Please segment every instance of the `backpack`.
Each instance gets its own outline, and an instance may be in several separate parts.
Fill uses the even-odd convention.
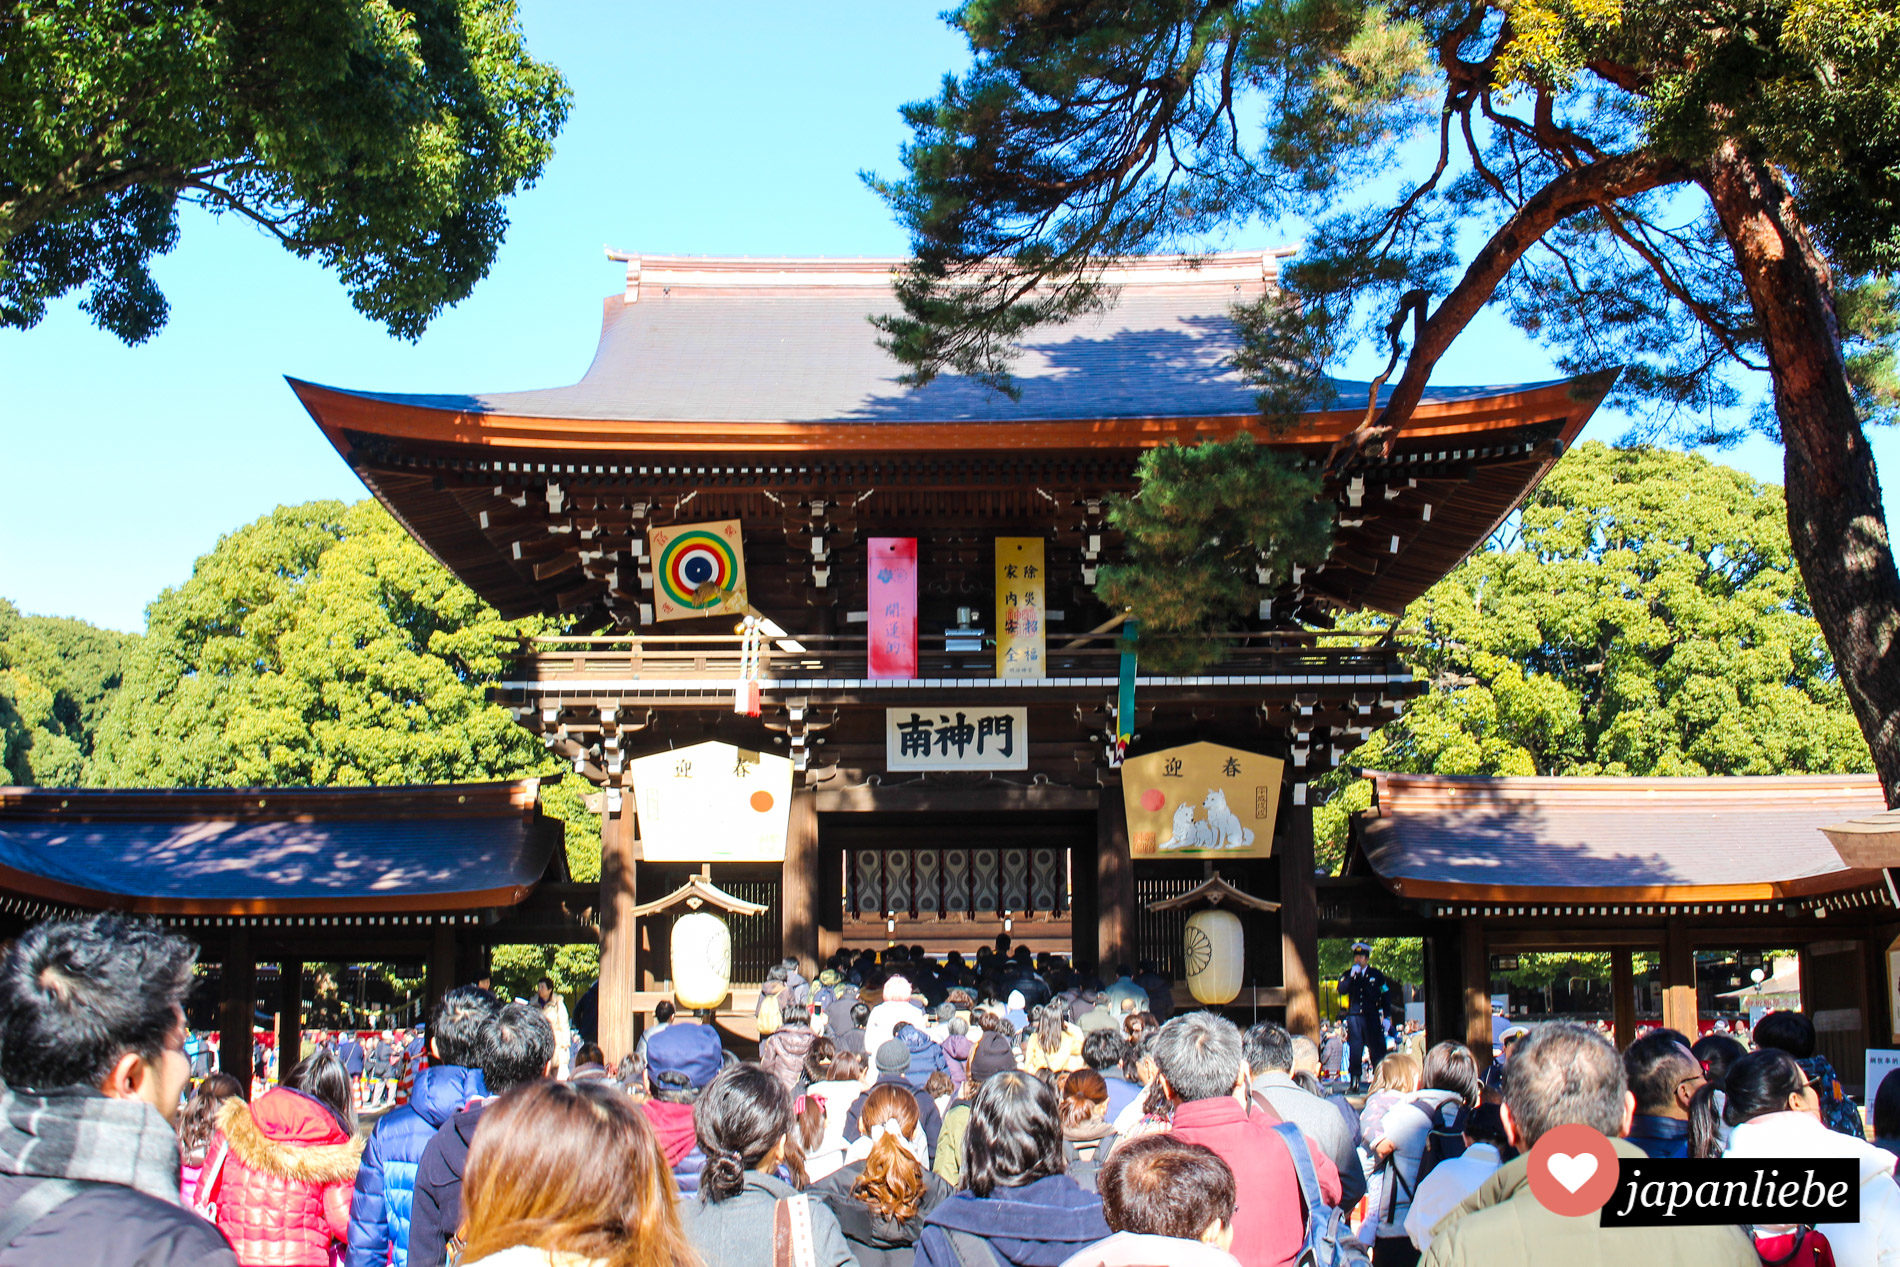
[[[1763,1267],[1837,1267],[1826,1235],[1811,1225],[1800,1225],[1790,1232],[1766,1233],[1751,1227],[1751,1238]]]
[[[1393,1155],[1387,1171],[1392,1179],[1387,1191],[1385,1221],[1394,1224],[1401,1196],[1408,1203],[1422,1181],[1440,1161],[1463,1155],[1465,1150],[1464,1131],[1471,1111],[1460,1098],[1442,1102],[1430,1111],[1415,1102],[1408,1106],[1426,1117],[1430,1125],[1416,1173],[1408,1177],[1400,1166],[1397,1154]]]
[[[1830,1130],[1861,1139],[1865,1138],[1862,1117],[1853,1099],[1847,1095],[1837,1075],[1825,1057],[1817,1055],[1796,1062],[1818,1092],[1822,1120]]]
[[[1306,1216],[1305,1232],[1301,1248],[1294,1261],[1295,1267],[1370,1267],[1370,1260],[1363,1246],[1354,1238],[1346,1211],[1324,1204],[1317,1174],[1303,1134],[1293,1125],[1282,1122],[1272,1127],[1290,1154],[1298,1180]]]
[[[1419,1168],[1410,1185],[1413,1191],[1436,1166],[1439,1162],[1462,1156],[1466,1148],[1464,1136],[1471,1109],[1462,1101],[1457,1099],[1442,1103],[1428,1115],[1431,1125],[1421,1156]]]
[[[757,1031],[761,1037],[766,1037],[779,1031],[782,1027],[782,1015],[778,989],[767,993],[761,993],[756,1013]]]

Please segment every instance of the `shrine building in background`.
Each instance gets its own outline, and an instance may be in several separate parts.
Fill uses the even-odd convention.
[[[770,910],[734,918],[736,983],[755,982],[784,954],[810,966],[838,949],[901,943],[969,952],[999,935],[1107,968],[1148,959],[1182,980],[1184,911],[1147,909],[1219,876],[1279,910],[1247,913],[1241,1008],[1254,1005],[1314,1030],[1317,919],[1310,784],[1421,690],[1391,644],[1329,629],[1340,612],[1401,610],[1488,538],[1577,437],[1614,377],[1431,390],[1387,447],[1356,457],[1325,484],[1339,517],[1331,555],[1265,600],[1218,667],[1189,677],[1134,671],[1132,713],[1125,709],[1117,617],[1092,592],[1098,569],[1120,557],[1107,499],[1133,490],[1138,457],[1153,446],[1247,433],[1316,464],[1366,417],[1367,384],[1333,382],[1293,426],[1269,430],[1231,359],[1238,340],[1229,310],[1274,286],[1280,251],[1132,260],[1109,272],[1119,300],[1106,312],[1031,335],[1015,368],[1016,397],[952,374],[907,390],[868,318],[895,310],[892,261],[626,256],[626,288],[607,299],[595,361],[573,387],[491,394],[395,395],[292,381],[295,391],[345,461],[417,541],[505,616],[554,615],[574,632],[528,645],[498,693],[523,724],[600,787],[605,839],[599,907],[602,1040],[612,1058],[629,1048],[635,1019],[668,987],[670,914],[635,914],[709,865],[713,884]]]

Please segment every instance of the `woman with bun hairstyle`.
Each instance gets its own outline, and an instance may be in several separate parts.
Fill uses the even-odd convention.
[[[1723,1115],[1731,1130],[1726,1157],[1752,1159],[1848,1158],[1858,1163],[1860,1218],[1854,1222],[1817,1224],[1840,1267],[1893,1267],[1900,1262],[1900,1186],[1893,1181],[1897,1157],[1863,1139],[1829,1129],[1823,1120],[1820,1093],[1793,1055],[1767,1047],[1743,1056],[1729,1068],[1725,1082]],[[1767,1262],[1787,1255],[1801,1229],[1756,1227],[1757,1248]]]
[[[471,1267],[696,1267],[699,1261],[683,1232],[674,1180],[651,1125],[628,1096],[604,1082],[536,1080],[509,1091],[485,1111],[470,1150],[464,1181],[461,1265]]]
[[[1085,1188],[1094,1191],[1100,1164],[1115,1147],[1115,1130],[1106,1116],[1108,1097],[1106,1082],[1099,1072],[1087,1068],[1069,1073],[1061,1082],[1059,1112],[1069,1173]]]
[[[848,1165],[808,1190],[811,1196],[823,1200],[835,1215],[860,1267],[910,1267],[926,1216],[955,1191],[946,1180],[925,1167],[917,1156],[915,1142],[922,1138],[915,1097],[896,1084],[882,1084],[872,1089],[861,1115],[862,1128],[870,1145],[867,1158]]]
[[[801,1267],[852,1267],[855,1261],[835,1217],[825,1203],[799,1194],[778,1172],[782,1169],[802,1183],[803,1171],[796,1136],[792,1097],[777,1077],[755,1064],[735,1064],[718,1073],[693,1106],[697,1140],[707,1159],[700,1176],[698,1199],[683,1205],[687,1235],[702,1259],[719,1267],[775,1267],[775,1244],[786,1244]]]

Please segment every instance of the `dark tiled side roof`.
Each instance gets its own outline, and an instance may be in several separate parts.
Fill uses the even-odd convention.
[[[333,813],[299,804],[310,795],[277,790],[185,793],[174,805],[143,791],[73,793],[69,812],[49,812],[53,793],[37,793],[0,806],[0,889],[18,889],[80,905],[153,911],[446,909],[464,895],[481,897],[476,906],[518,902],[547,871],[559,832],[538,814],[493,798],[472,810],[442,803],[455,789],[371,789],[329,793]]]
[[[1358,828],[1365,859],[1375,873],[1389,881],[1546,889],[1621,889],[1782,884],[1846,871],[1821,828],[1885,807],[1880,785],[1873,776],[1807,776],[1713,779],[1492,779],[1382,774],[1371,774],[1378,789],[1378,808],[1363,815]]]

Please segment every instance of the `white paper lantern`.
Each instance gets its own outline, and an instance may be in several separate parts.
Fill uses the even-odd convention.
[[[1240,993],[1244,972],[1244,934],[1242,922],[1234,912],[1221,909],[1208,909],[1196,913],[1187,920],[1184,941],[1187,980],[1191,994],[1198,1002],[1208,1005],[1222,1005],[1232,1002]]]
[[[697,912],[682,916],[674,923],[670,942],[674,994],[678,1006],[691,1011],[716,1009],[728,996],[731,976],[732,942],[730,930],[723,918],[706,912]]]

